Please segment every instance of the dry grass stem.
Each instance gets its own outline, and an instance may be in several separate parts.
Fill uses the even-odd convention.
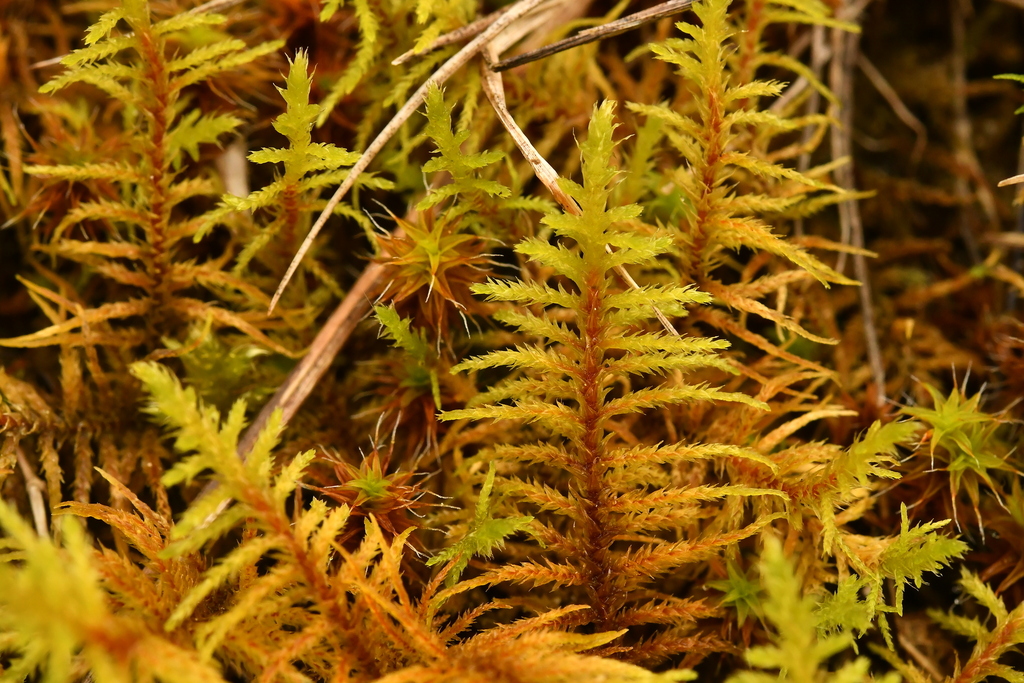
[[[420,86],[371,143],[350,170],[345,180],[330,199],[321,214],[314,223],[288,268],[271,301],[268,311],[273,311],[282,293],[318,234],[340,201],[354,184],[356,180],[399,129],[424,102],[429,88],[443,83],[479,53],[499,34],[519,19],[550,0],[521,0],[495,20],[492,24],[441,66]]]
[[[256,438],[276,409],[282,410],[282,423],[287,424],[304,402],[345,344],[359,322],[371,309],[374,295],[381,285],[384,267],[376,263],[370,263],[318,333],[306,354],[263,408],[239,441],[239,452],[243,457],[251,448]],[[399,228],[393,235],[400,238],[401,232]]]
[[[912,641],[903,634],[899,632],[897,639],[899,643],[918,665],[922,667],[934,681],[942,681],[946,678],[939,670],[935,663],[915,646]]]

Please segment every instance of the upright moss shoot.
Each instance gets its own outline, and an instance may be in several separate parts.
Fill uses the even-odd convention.
[[[675,486],[668,484],[667,464],[722,455],[750,459],[770,468],[765,458],[740,448],[694,444],[632,445],[619,442],[611,426],[622,416],[685,402],[716,400],[760,405],[747,396],[700,385],[667,382],[614,395],[618,382],[630,387],[630,378],[712,367],[731,369],[715,352],[727,345],[720,340],[672,336],[643,330],[655,307],[669,315],[685,315],[687,305],[706,304],[711,298],[691,287],[656,286],[624,291],[614,277],[617,266],[645,265],[669,249],[669,237],[637,235],[625,227],[641,213],[638,206],[608,206],[617,174],[613,160],[613,103],[606,103],[596,110],[581,148],[583,185],[563,180],[562,189],[580,205],[580,215],[548,214],[543,221],[558,239],[554,244],[538,238],[522,241],[515,250],[560,275],[554,283],[494,281],[473,288],[492,301],[515,302],[528,308],[500,310],[494,318],[540,341],[466,360],[453,370],[477,370],[507,366],[520,372],[476,398],[475,407],[443,413],[444,420],[471,419],[514,420],[537,427],[539,443],[498,447],[491,456],[523,467],[497,485],[497,489],[546,514],[535,534],[560,559],[509,565],[487,574],[488,583],[506,581],[577,589],[591,610],[580,617],[603,631],[654,623],[686,628],[703,609],[690,602],[647,593],[646,586],[685,564],[701,561],[749,536],[772,520],[768,516],[737,528],[676,540],[661,535],[707,513],[706,506],[729,496],[780,494],[738,486]],[[633,656],[639,659],[660,659],[691,644],[671,629],[645,642]],[[556,478],[537,477],[541,471],[557,472]]]
[[[145,345],[151,352],[162,336],[186,323],[211,317],[219,323],[235,327],[277,351],[290,353],[261,331],[258,320],[190,296],[188,290],[201,282],[214,292],[221,288],[247,289],[244,283],[222,271],[223,258],[198,264],[182,254],[186,244],[199,235],[212,218],[209,214],[187,215],[180,210],[185,202],[213,194],[216,186],[210,177],[189,173],[189,163],[198,161],[201,147],[216,143],[242,123],[233,113],[204,113],[190,101],[189,87],[281,49],[283,42],[274,41],[252,48],[236,38],[209,41],[184,54],[173,54],[170,39],[224,23],[225,16],[194,11],[156,22],[146,0],[130,0],[102,15],[84,36],[86,45],[61,60],[67,71],[40,88],[43,93],[55,93],[76,83],[91,84],[118,102],[127,138],[123,157],[78,165],[35,165],[28,170],[50,182],[112,184],[119,188],[112,198],[87,201],[67,213],[56,228],[46,249],[56,256],[79,261],[107,281],[109,296],[104,306],[81,310],[36,333],[1,341],[4,346],[35,347],[79,341],[87,335],[91,343],[109,347]],[[67,304],[58,293],[35,285],[35,294],[60,306]],[[90,239],[81,226],[102,225],[103,239]],[[118,35],[114,30],[123,24],[128,29]]]

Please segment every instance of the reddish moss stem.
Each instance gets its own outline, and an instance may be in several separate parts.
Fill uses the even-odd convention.
[[[171,294],[168,279],[170,267],[169,260],[168,227],[170,223],[170,209],[169,194],[173,176],[168,171],[171,163],[169,145],[170,112],[175,98],[165,60],[163,40],[151,32],[148,26],[139,26],[135,29],[139,39],[140,53],[146,67],[146,80],[152,98],[142,106],[151,124],[147,137],[150,142],[145,152],[148,168],[143,180],[148,194],[149,216],[146,229],[150,252],[148,262],[150,281],[150,295],[159,302],[165,301]]]
[[[721,158],[724,148],[722,140],[723,130],[724,107],[721,103],[722,89],[719,84],[715,82],[716,87],[707,93],[707,119],[705,123],[705,147],[702,167],[699,171],[701,180],[700,195],[696,204],[696,216],[693,224],[692,235],[693,242],[692,253],[695,260],[694,274],[702,277],[704,269],[704,252],[709,240],[709,225],[713,213],[717,207],[712,195],[717,185],[721,167]]]
[[[603,404],[602,387],[605,377],[602,341],[606,331],[603,302],[605,272],[596,269],[589,276],[582,306],[579,312],[582,323],[580,327],[583,345],[580,416],[583,429],[580,452],[580,464],[583,474],[581,483],[586,518],[584,543],[588,577],[587,584],[595,614],[595,622],[601,630],[610,630],[617,611],[615,591],[612,579],[614,573],[611,550],[614,535],[607,505],[607,492],[604,477],[603,431],[601,423]]]
[[[367,649],[359,638],[344,637],[357,632],[357,626],[347,615],[343,606],[348,604],[348,599],[343,595],[338,595],[336,586],[328,583],[327,574],[309,557],[303,544],[295,535],[291,520],[278,509],[271,500],[266,498],[261,490],[251,489],[247,498],[255,516],[267,523],[276,535],[284,540],[288,552],[295,560],[306,583],[311,589],[320,608],[331,621],[340,626],[344,636],[336,633],[331,638],[339,652],[349,648],[358,663],[358,667],[373,677],[379,677],[382,673],[378,667],[376,658]]]
[[[1014,644],[1013,635],[1024,629],[1024,614],[1008,620],[997,632],[995,636],[982,651],[972,655],[967,664],[956,677],[952,679],[952,683],[975,683],[995,674],[998,658]]]

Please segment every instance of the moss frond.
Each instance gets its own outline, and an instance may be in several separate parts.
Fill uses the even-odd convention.
[[[766,683],[779,680],[797,683],[811,683],[827,681],[864,682],[875,680],[869,673],[870,661],[865,657],[857,657],[831,672],[828,662],[834,656],[852,647],[854,638],[848,634],[822,636],[818,634],[814,599],[803,594],[792,564],[784,556],[781,545],[776,539],[768,537],[759,567],[766,596],[762,603],[765,616],[775,630],[771,645],[755,646],[746,651],[745,659],[752,668],[772,670],[771,672],[749,671],[739,673],[729,678],[729,683]],[[883,679],[889,683],[895,683],[897,676],[891,674]]]
[[[86,46],[69,54],[63,61],[66,71],[40,88],[46,94],[80,83],[96,86],[120,102],[127,143],[123,159],[99,164],[41,165],[25,169],[49,183],[113,183],[120,188],[115,199],[97,198],[83,202],[63,217],[43,250],[86,266],[108,282],[112,300],[107,309],[85,310],[36,333],[0,341],[5,346],[75,345],[75,331],[88,326],[101,332],[141,314],[148,318],[143,333],[150,348],[181,322],[200,322],[210,316],[220,325],[232,326],[277,352],[290,353],[245,316],[221,306],[192,298],[184,292],[199,280],[215,293],[220,285],[248,291],[244,282],[224,277],[216,263],[198,265],[181,255],[183,244],[202,235],[213,213],[183,219],[179,208],[184,202],[213,194],[215,186],[209,179],[188,173],[189,161],[197,161],[201,148],[218,143],[242,123],[233,115],[185,108],[190,104],[189,87],[272,53],[284,44],[277,40],[250,48],[238,39],[211,40],[180,56],[171,56],[171,41],[185,32],[223,24],[225,16],[190,12],[154,22],[148,2],[128,2],[102,16],[86,36]],[[103,238],[81,239],[91,225],[102,226]],[[114,35],[123,23],[130,31]]]
[[[456,584],[472,557],[477,555],[488,558],[503,547],[505,538],[528,528],[534,522],[531,516],[520,516],[495,519],[492,515],[490,499],[495,479],[495,472],[493,464],[485,479],[479,495],[473,519],[464,537],[427,561],[428,566],[449,563],[444,572],[446,585],[450,587]]]
[[[928,615],[945,629],[976,643],[968,660],[962,665],[958,664],[953,679],[959,683],[977,683],[990,677],[997,677],[1011,682],[1019,680],[1022,675],[1014,667],[1000,661],[1006,653],[1017,651],[1017,647],[1024,642],[1024,604],[1018,605],[1012,610],[976,575],[964,569],[960,581],[962,589],[990,613],[989,619],[983,620],[930,610]],[[987,625],[993,618],[995,623],[991,627]]]
[[[832,20],[824,3],[750,3],[746,14],[729,16],[729,1],[696,2],[693,9],[699,23],[680,22],[676,25],[686,38],[672,38],[650,46],[656,57],[674,66],[692,95],[691,113],[682,113],[668,104],[629,103],[630,110],[658,123],[672,149],[685,162],[671,173],[673,190],[679,193],[685,210],[674,236],[673,256],[685,276],[733,310],[764,317],[790,331],[819,343],[833,344],[837,341],[808,331],[789,315],[773,310],[759,302],[769,291],[754,292],[723,282],[731,261],[725,252],[749,249],[782,258],[823,284],[856,284],[774,230],[768,221],[809,214],[831,204],[853,198],[832,184],[817,179],[814,170],[804,174],[781,162],[796,155],[769,154],[772,138],[812,126],[822,131],[829,120],[823,117],[795,118],[757,108],[761,101],[780,95],[782,83],[754,78],[759,69],[769,64],[798,73],[831,98],[831,93],[798,61],[764,49],[760,42],[764,28],[774,22],[800,22],[850,28],[856,27]],[[747,141],[754,141],[747,152],[734,150]],[[762,347],[770,353],[778,353],[768,342]]]
[[[160,600],[156,593],[145,594],[138,582],[132,588],[139,601],[125,610],[115,601],[133,596],[106,583],[104,575],[121,567],[108,556],[97,556],[77,519],[65,519],[61,527],[63,542],[59,545],[38,536],[6,502],[0,501],[0,526],[6,534],[0,559],[0,576],[7,587],[0,598],[0,627],[7,658],[2,679],[16,682],[40,676],[45,680],[62,682],[78,679],[90,672],[99,681],[196,681],[219,683],[223,680],[217,667],[147,623],[145,609],[157,606],[143,603],[146,598]],[[135,578],[122,571],[120,579],[130,585]],[[145,552],[148,544],[135,537],[136,544]],[[126,514],[139,527],[143,521]]]
[[[500,315],[501,321],[528,336],[541,338],[540,345],[523,345],[463,361],[454,371],[512,367],[527,371],[530,380],[514,379],[487,392],[486,401],[504,401],[442,413],[443,420],[468,419],[516,420],[536,424],[551,441],[544,445],[496,449],[496,459],[544,464],[564,473],[558,486],[535,485],[523,480],[526,470],[497,481],[497,489],[537,510],[544,530],[537,532],[561,557],[544,568],[534,562],[493,570],[486,580],[587,587],[581,597],[591,608],[585,619],[603,630],[619,629],[628,606],[641,599],[645,584],[687,563],[699,561],[756,532],[770,517],[739,528],[674,543],[657,535],[703,513],[703,507],[726,498],[784,493],[741,487],[659,487],[650,481],[652,463],[701,455],[701,449],[683,447],[619,448],[609,427],[618,416],[686,402],[725,401],[763,406],[750,397],[699,385],[663,385],[629,391],[617,398],[610,395],[612,385],[621,378],[711,367],[727,368],[714,354],[723,343],[647,332],[624,335],[623,327],[651,319],[650,302],[671,303],[670,310],[683,310],[686,305],[706,302],[708,297],[690,288],[651,287],[639,292],[619,292],[614,277],[618,266],[647,263],[670,247],[667,239],[629,234],[621,226],[639,215],[639,206],[608,207],[617,173],[613,160],[613,106],[608,102],[594,112],[586,139],[581,144],[583,185],[563,180],[562,187],[581,207],[581,215],[549,214],[543,219],[559,240],[554,245],[536,238],[516,245],[517,251],[563,275],[571,290],[540,283],[490,283],[474,288],[479,295],[536,305]],[[571,313],[571,324],[556,322],[542,307],[553,302]],[[692,615],[682,611],[672,625],[692,624]],[[641,625],[643,611],[635,613],[630,624]],[[640,544],[621,544],[625,538],[644,538]]]

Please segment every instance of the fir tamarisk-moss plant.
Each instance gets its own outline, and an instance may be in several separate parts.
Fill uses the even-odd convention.
[[[577,589],[591,611],[580,617],[602,631],[658,623],[681,628],[662,632],[646,642],[633,658],[654,660],[689,648],[694,642],[680,634],[706,607],[647,589],[650,584],[682,564],[697,562],[756,532],[773,518],[769,515],[737,528],[703,536],[675,540],[662,534],[690,526],[685,522],[701,515],[701,504],[730,496],[782,494],[739,486],[675,486],[668,484],[664,464],[726,455],[753,459],[770,470],[770,460],[739,447],[687,444],[632,446],[619,442],[609,424],[619,416],[682,402],[719,400],[759,405],[749,397],[704,386],[669,382],[612,395],[619,382],[629,387],[629,379],[712,366],[728,371],[730,365],[714,353],[728,344],[709,338],[687,338],[646,331],[642,325],[653,318],[652,305],[669,315],[684,315],[686,305],[709,303],[710,297],[690,287],[668,286],[622,289],[613,272],[616,267],[647,263],[669,249],[669,237],[634,234],[626,225],[641,213],[638,206],[608,207],[616,172],[613,161],[613,103],[607,102],[594,112],[586,140],[581,144],[583,186],[564,179],[561,187],[580,205],[581,215],[549,214],[542,220],[558,236],[555,245],[535,237],[517,244],[516,250],[560,275],[554,283],[494,281],[474,286],[474,291],[494,301],[514,302],[546,310],[504,308],[493,317],[540,341],[464,361],[455,370],[510,367],[520,372],[476,398],[473,407],[443,413],[442,419],[510,419],[538,425],[540,443],[497,447],[490,456],[522,467],[500,481],[498,489],[548,514],[533,533],[560,559],[510,565],[491,571],[482,579],[490,583],[505,581]],[[535,473],[525,466],[533,464],[545,468]]]
[[[192,104],[187,88],[282,48],[284,42],[274,41],[252,48],[233,38],[211,42],[180,56],[172,56],[170,39],[185,32],[223,24],[223,15],[188,12],[154,23],[146,0],[126,0],[121,6],[106,13],[86,33],[84,46],[64,58],[65,72],[41,88],[50,94],[77,82],[92,84],[119,102],[129,145],[122,158],[90,164],[29,167],[29,172],[55,182],[90,182],[117,187],[111,198],[88,201],[68,212],[56,229],[47,248],[52,254],[84,263],[109,282],[109,301],[98,308],[83,310],[66,319],[55,319],[52,326],[31,335],[0,341],[5,346],[33,347],[65,343],[109,346],[144,345],[150,350],[177,325],[211,317],[220,324],[235,327],[277,352],[292,353],[268,337],[257,324],[266,316],[235,312],[189,295],[186,291],[199,283],[214,293],[237,290],[259,300],[259,291],[220,269],[233,251],[201,264],[182,255],[185,246],[209,224],[212,214],[183,215],[179,206],[193,198],[212,195],[216,186],[210,177],[190,174],[188,159],[198,160],[200,145],[214,143],[242,123],[234,114],[204,113]],[[34,294],[60,307],[79,308],[57,293],[37,285],[30,285]],[[96,221],[107,229],[106,240],[83,239],[77,235],[81,225]],[[122,21],[131,30],[121,35],[110,35]],[[127,319],[133,324],[112,326]]]

